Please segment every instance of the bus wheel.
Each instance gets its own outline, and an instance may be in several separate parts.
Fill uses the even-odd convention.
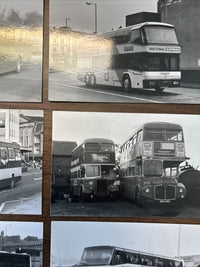
[[[80,200],[81,202],[85,202],[86,200],[86,196],[83,192],[81,187],[80,194]]]
[[[90,78],[90,84],[93,88],[96,84],[96,79],[94,75],[91,75]]]
[[[135,202],[137,207],[142,207],[142,199],[141,194],[139,190],[139,188],[136,189],[135,198]]]
[[[88,74],[86,74],[85,77],[85,82],[86,86],[90,86],[91,84],[91,76]]]
[[[125,92],[129,92],[131,88],[131,83],[130,79],[128,75],[126,75],[125,77],[124,75],[123,82],[123,88]]]
[[[163,87],[159,87],[159,86],[155,88],[155,90],[157,93],[161,93],[165,90],[164,89]]]

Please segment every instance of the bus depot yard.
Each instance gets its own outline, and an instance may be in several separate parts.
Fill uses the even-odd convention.
[[[185,152],[185,146],[183,128],[179,124],[163,122],[150,122],[145,123],[132,134],[120,147],[115,145],[112,140],[103,138],[89,138],[84,141],[78,146],[73,142],[53,142],[53,149],[52,174],[52,200],[51,215],[84,216],[149,216],[196,217],[200,217],[199,204],[200,172],[188,164]],[[58,155],[59,147],[62,147],[63,154]]]

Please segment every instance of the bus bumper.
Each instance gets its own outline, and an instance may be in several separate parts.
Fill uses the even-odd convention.
[[[143,88],[148,88],[163,87],[179,87],[180,85],[180,80],[144,80],[143,83]]]

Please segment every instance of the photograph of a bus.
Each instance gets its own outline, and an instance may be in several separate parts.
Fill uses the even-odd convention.
[[[154,201],[160,203],[168,203],[185,198],[186,193],[186,189],[184,185],[179,182],[179,165],[186,160],[183,128],[179,124],[163,122],[150,122],[144,124],[132,134],[130,138],[121,146],[120,165],[119,163],[120,169],[121,185],[120,187],[122,196],[128,199],[135,201],[138,206],[142,206],[144,202],[150,202]]]
[[[84,267],[94,266],[99,266],[97,267],[104,266],[108,267],[111,266],[120,266],[120,267],[124,266],[128,267],[135,266],[144,266],[167,267],[184,267],[184,262],[182,259],[152,254],[123,248],[119,248],[114,246],[96,246],[92,247],[86,247],[83,252],[80,262],[77,266],[78,267],[86,266]]]
[[[20,149],[20,145],[16,143],[0,142],[0,190],[1,188],[5,188],[7,187],[12,188],[15,186],[17,182],[21,180],[22,174],[22,165]]]
[[[119,188],[120,182],[116,175],[115,168],[116,164],[115,159],[115,148],[114,143],[111,139],[97,138],[88,138],[80,145],[73,149],[72,153],[71,170],[71,199],[80,198],[80,200],[85,201],[86,199],[101,198],[107,198],[105,197],[115,198],[119,195]]]
[[[94,87],[96,85],[100,85],[122,87],[125,92],[131,91],[131,89],[155,89],[157,93],[161,93],[166,87],[179,87],[181,78],[180,65],[180,58],[181,48],[178,42],[174,26],[170,24],[160,22],[159,14],[155,13],[141,12],[141,13],[129,15],[132,21],[132,25],[96,35],[90,35],[83,37],[78,41],[77,56],[77,67],[79,70],[78,79],[86,84],[86,86]],[[149,21],[144,21],[145,14],[149,15]]]
[[[20,253],[0,251],[0,267],[31,267],[31,256],[28,254],[24,253]]]

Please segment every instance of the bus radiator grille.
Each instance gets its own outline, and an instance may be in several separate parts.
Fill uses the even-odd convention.
[[[155,191],[155,199],[160,200],[170,200],[175,199],[176,194],[176,190],[175,186],[170,185],[166,186],[160,185],[161,186],[156,186]]]
[[[104,179],[99,179],[101,180],[97,180],[97,195],[100,196],[105,196],[107,191],[107,181]]]

